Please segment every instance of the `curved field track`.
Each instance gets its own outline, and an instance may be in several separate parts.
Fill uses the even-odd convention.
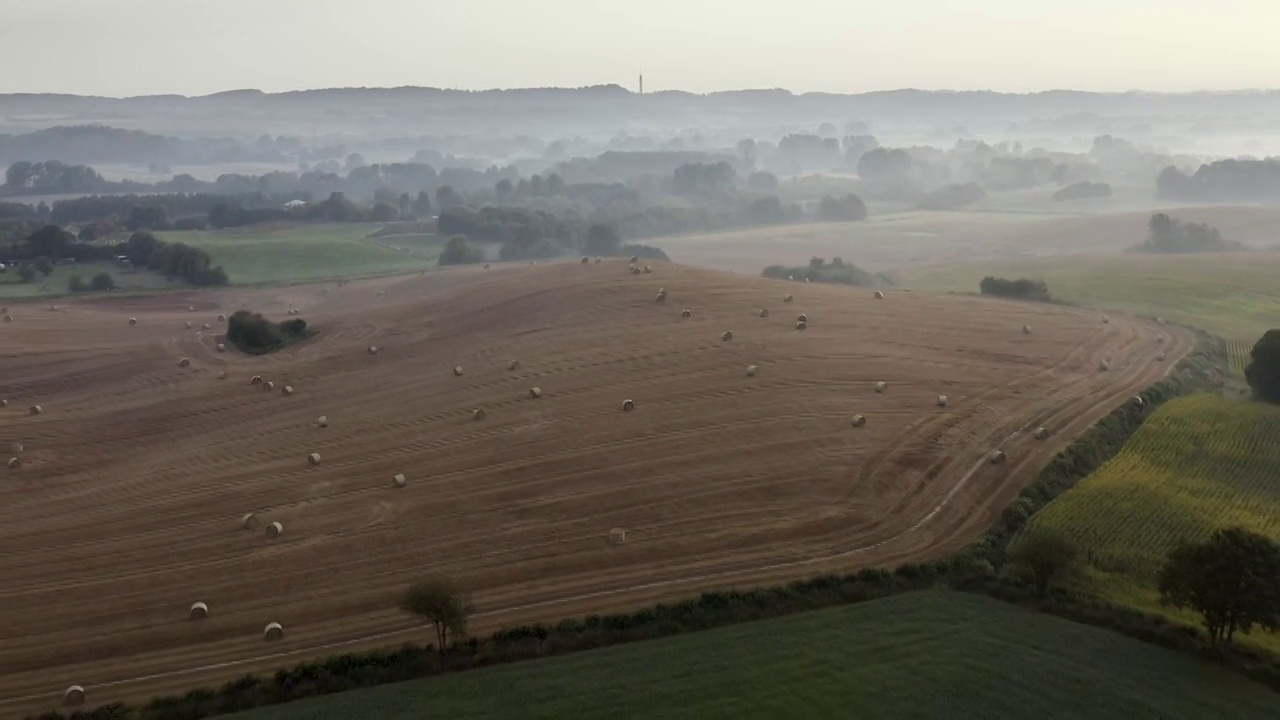
[[[426,637],[394,608],[405,585],[429,573],[447,573],[474,590],[478,633],[502,624],[618,610],[707,588],[751,584],[938,556],[972,540],[1069,437],[1161,375],[1191,347],[1192,339],[1178,330],[1056,306],[893,291],[877,301],[868,290],[764,280],[659,263],[652,274],[630,275],[624,261],[465,269],[360,283],[209,293],[9,308],[15,321],[0,326],[3,379],[0,442],[23,442],[22,464],[0,483],[0,716],[52,708],[70,683],[86,686],[91,704],[147,698],[332,653]],[[246,306],[282,319],[295,306],[321,335],[265,358],[217,351],[218,315]],[[283,641],[263,642],[263,627],[274,620],[285,628]],[[194,601],[208,603],[208,619],[186,619]],[[255,373],[277,384],[271,393],[249,383]],[[997,446],[1009,456],[1002,466],[984,462]],[[281,521],[284,535],[268,540],[261,528]],[[608,541],[611,528],[626,529],[625,545]],[[260,520],[254,531],[239,527],[249,511]],[[1045,442],[1030,436],[1039,425],[1054,433]]]

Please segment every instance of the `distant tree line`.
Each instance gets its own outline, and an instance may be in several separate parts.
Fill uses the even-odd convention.
[[[1042,280],[1034,280],[1023,278],[1012,280],[990,276],[982,278],[979,286],[980,294],[1026,300],[1041,301],[1048,302],[1052,300],[1047,284]]]
[[[1206,224],[1185,223],[1164,213],[1156,213],[1150,219],[1148,225],[1148,239],[1129,249],[1134,252],[1173,254],[1237,251],[1246,248],[1240,242],[1225,240],[1217,229]]]
[[[93,244],[81,241],[73,234],[53,224],[40,227],[21,242],[9,244],[7,260],[43,273],[42,267],[52,268],[51,262],[69,259],[78,262],[95,262],[115,260],[120,255],[125,255],[133,266],[145,268],[199,287],[227,285],[229,279],[221,266],[213,266],[210,256],[203,250],[180,243],[165,242],[146,231],[135,232],[125,242],[113,244]]]
[[[788,267],[780,265],[771,265],[762,270],[762,276],[770,278],[841,284],[869,287],[881,287],[893,285],[893,280],[882,273],[871,273],[836,256],[829,262],[819,257],[812,257],[807,266]]]
[[[973,182],[962,184],[950,184],[924,194],[917,204],[917,208],[929,210],[949,210],[967,206],[985,198],[987,194],[980,184]]]
[[[1227,159],[1201,165],[1193,174],[1188,175],[1172,165],[1160,172],[1156,182],[1158,196],[1162,199],[1182,201],[1226,201],[1275,200],[1280,199],[1280,158],[1270,158],[1262,160]]]
[[[1054,193],[1052,197],[1054,201],[1062,201],[1084,199],[1104,198],[1112,196],[1112,188],[1108,183],[1100,182],[1081,181],[1061,188]]]

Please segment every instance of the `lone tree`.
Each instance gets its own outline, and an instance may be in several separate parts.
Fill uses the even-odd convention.
[[[1231,642],[1236,630],[1248,635],[1254,626],[1273,631],[1280,629],[1280,545],[1266,537],[1238,527],[1216,530],[1206,542],[1185,544],[1173,551],[1160,572],[1158,586],[1162,603],[1174,607],[1193,610],[1201,615],[1203,624],[1215,646]]]
[[[402,611],[416,616],[432,624],[436,633],[438,651],[444,659],[450,636],[455,640],[465,634],[468,619],[473,610],[468,598],[453,582],[443,578],[433,578],[413,584],[407,591],[399,606]]]
[[[1065,536],[1055,531],[1039,530],[1025,538],[1010,552],[1009,559],[1015,566],[1026,573],[1040,595],[1045,595],[1056,580],[1058,580],[1075,561],[1078,555],[1078,548]]]
[[[1270,329],[1255,344],[1251,352],[1251,361],[1245,370],[1245,376],[1256,398],[1273,403],[1280,403],[1280,329]]]

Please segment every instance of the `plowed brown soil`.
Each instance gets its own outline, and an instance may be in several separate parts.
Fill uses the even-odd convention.
[[[85,685],[91,705],[183,690],[342,651],[427,637],[394,607],[405,585],[432,572],[452,575],[475,592],[477,632],[503,624],[618,610],[711,587],[746,585],[943,554],[975,538],[1045,460],[1079,430],[1163,374],[1192,344],[1182,331],[1119,317],[1103,325],[1099,313],[1045,305],[893,291],[880,301],[863,289],[771,281],[658,263],[652,274],[630,275],[623,261],[460,270],[372,282],[75,303],[10,307],[15,321],[0,326],[4,374],[0,442],[23,442],[22,467],[0,475],[0,716],[56,707],[67,685]],[[320,336],[266,357],[217,352],[218,315],[244,306],[284,319],[287,307],[298,307]],[[263,642],[263,627],[274,620],[285,627],[282,642]],[[195,600],[209,604],[207,620],[186,619]],[[283,523],[284,535],[271,541],[261,529],[272,520]],[[249,383],[255,373],[277,384],[271,393]],[[1008,454],[1006,465],[984,462],[997,446]],[[257,530],[239,528],[247,512],[257,513]],[[625,545],[608,541],[611,528],[626,529]],[[1030,437],[1038,425],[1053,431],[1047,442]]]

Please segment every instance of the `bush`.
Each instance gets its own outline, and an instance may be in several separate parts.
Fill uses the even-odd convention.
[[[980,294],[1027,300],[1050,302],[1052,301],[1047,285],[1043,280],[1018,279],[1012,280],[987,276],[980,283]]]
[[[627,257],[633,256],[643,259],[648,259],[669,262],[669,258],[663,250],[657,247],[641,244],[631,243],[621,245],[619,255]]]
[[[20,265],[16,272],[22,282],[31,282],[37,273],[36,269],[29,263]]]
[[[1251,351],[1251,361],[1245,368],[1246,379],[1257,399],[1272,403],[1280,403],[1280,329],[1270,329],[1255,344]]]
[[[291,343],[314,335],[314,331],[310,330],[304,320],[297,318],[278,323],[271,322],[258,313],[240,309],[228,318],[228,327],[225,340],[238,349],[249,354],[263,354],[277,350]]]
[[[94,276],[90,282],[90,289],[94,291],[103,291],[114,290],[116,287],[114,280],[110,274],[106,272],[100,272]]]
[[[85,283],[80,275],[76,274],[71,276],[68,282],[68,290],[71,292],[85,292],[89,290],[89,286]]]

